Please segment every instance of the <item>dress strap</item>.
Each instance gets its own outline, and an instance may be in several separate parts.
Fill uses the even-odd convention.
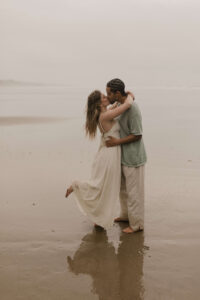
[[[101,129],[102,132],[105,133],[105,131],[99,119],[99,125]]]

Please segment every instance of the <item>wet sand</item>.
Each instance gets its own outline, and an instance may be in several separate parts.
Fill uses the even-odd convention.
[[[25,124],[25,125],[30,124],[48,123],[62,121],[62,120],[66,120],[66,118],[46,117],[25,116],[20,116],[16,117],[0,117],[0,126],[9,126]]]
[[[144,121],[145,139],[148,155],[146,171],[145,231],[132,235],[123,234],[122,229],[126,224],[116,224],[107,232],[97,228],[80,213],[72,196],[68,199],[64,198],[66,188],[74,178],[85,179],[89,177],[92,160],[98,145],[98,139],[94,142],[89,142],[85,137],[83,131],[84,120],[80,112],[75,114],[75,108],[71,107],[73,113],[70,117],[69,104],[59,101],[60,111],[53,115],[53,103],[49,112],[40,105],[34,108],[39,114],[35,116],[21,107],[22,113],[13,114],[13,108],[8,109],[14,103],[1,104],[1,108],[6,108],[0,117],[0,145],[1,149],[0,162],[1,167],[0,180],[0,292],[2,300],[46,299],[51,300],[77,300],[81,299],[122,300],[144,299],[149,300],[168,300],[199,299],[200,289],[199,285],[200,269],[199,254],[200,250],[199,185],[200,180],[199,135],[197,131],[199,122],[199,91],[183,90],[184,91],[137,90]],[[160,99],[165,100],[164,105],[160,103]],[[191,101],[187,101],[189,94]],[[151,101],[145,101],[150,97]]]

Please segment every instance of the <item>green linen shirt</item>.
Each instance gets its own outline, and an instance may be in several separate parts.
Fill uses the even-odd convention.
[[[142,118],[141,113],[138,106],[134,101],[130,108],[121,115],[118,120],[120,125],[120,137],[123,138],[127,136],[132,134],[137,135],[142,135]],[[122,144],[121,148],[122,150],[122,154],[121,161],[122,165],[128,166],[131,167],[138,167],[145,164],[145,163],[147,159],[146,152],[143,140],[143,136],[141,139],[135,142],[130,143],[126,144]]]

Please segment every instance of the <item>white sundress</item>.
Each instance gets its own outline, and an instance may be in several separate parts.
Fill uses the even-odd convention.
[[[108,136],[112,136],[116,138],[120,138],[119,133],[120,127],[118,121],[115,121],[111,129],[107,132],[102,133],[100,144],[99,148],[96,154],[92,167],[91,177],[90,180],[84,182],[78,181],[74,181],[72,185],[74,192],[75,197],[77,201],[78,206],[85,215],[87,215],[90,220],[106,229],[110,228],[113,224],[116,215],[117,203],[119,202],[119,198],[121,179],[121,146],[106,147],[105,142]]]

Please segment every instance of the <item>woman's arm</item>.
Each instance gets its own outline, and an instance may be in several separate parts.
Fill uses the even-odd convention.
[[[116,101],[115,103],[109,106],[108,110],[111,110],[119,106],[119,102]],[[135,97],[133,93],[129,91],[127,91],[127,94],[131,96],[134,101],[135,99]]]
[[[106,112],[101,115],[101,120],[111,120],[115,118],[120,115],[128,109],[130,108],[133,102],[133,98],[129,95],[128,96],[123,104],[122,104],[118,107],[115,108],[111,110],[106,111]]]

